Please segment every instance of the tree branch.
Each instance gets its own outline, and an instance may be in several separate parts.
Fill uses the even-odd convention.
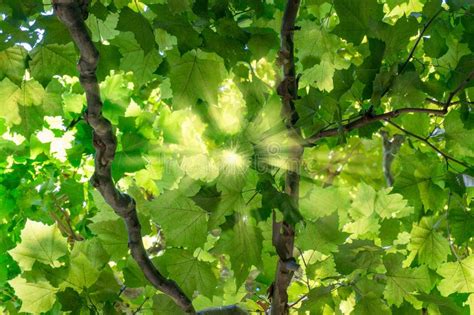
[[[281,98],[282,102],[282,106],[281,115],[287,129],[289,138],[292,142],[289,149],[288,164],[288,169],[285,176],[285,192],[290,197],[290,201],[294,209],[298,209],[300,176],[299,172],[304,148],[301,144],[301,131],[296,125],[299,118],[295,106],[294,102],[297,98],[298,80],[295,67],[293,34],[296,29],[295,23],[300,3],[300,0],[288,0],[286,6],[283,17],[281,29],[281,43],[278,62],[282,68],[283,72],[283,80],[278,86],[277,91]],[[283,315],[289,313],[288,298],[287,289],[290,283],[294,273],[296,264],[293,255],[295,231],[291,223],[285,221],[281,222],[277,222],[274,213],[273,218],[273,224],[272,243],[276,249],[279,257],[273,288],[271,295],[271,315]]]
[[[466,78],[449,94],[446,102],[442,102],[431,98],[426,98],[426,101],[444,107],[440,110],[420,108],[404,108],[378,115],[366,115],[347,124],[337,128],[322,130],[306,139],[302,141],[304,146],[314,146],[319,139],[338,135],[342,132],[347,132],[364,126],[377,121],[386,120],[397,117],[401,114],[408,113],[424,113],[442,116],[446,115],[450,106],[462,103],[461,101],[452,102],[454,96],[462,90],[474,77],[474,70],[472,70]]]
[[[99,54],[88,33],[84,20],[87,15],[86,8],[83,1],[71,0],[52,0],[53,8],[60,21],[68,28],[71,35],[80,52],[80,59],[78,65],[78,69],[80,73],[80,82],[86,93],[87,107],[84,119],[93,128],[93,144],[96,150],[95,159],[95,171],[91,181],[92,185],[97,188],[106,201],[125,222],[128,230],[129,246],[132,255],[148,280],[158,289],[168,295],[180,306],[183,311],[190,313],[196,313],[190,300],[175,282],[164,277],[155,267],[146,253],[141,236],[141,227],[137,214],[135,201],[128,195],[121,192],[116,188],[112,178],[111,167],[115,154],[117,143],[113,128],[110,122],[102,116],[102,104],[100,96],[99,86],[96,75],[96,69],[99,58]]]
[[[352,130],[360,128],[377,121],[385,120],[398,117],[399,115],[409,113],[424,113],[442,116],[447,113],[442,109],[439,110],[435,109],[415,108],[402,108],[382,114],[376,115],[366,115],[359,118],[349,123],[335,128],[323,130],[320,131],[308,138],[304,140],[304,146],[310,147],[315,145],[316,142],[321,139],[327,137],[337,136],[342,132],[348,132]]]
[[[401,67],[399,73],[403,73],[403,72],[415,53],[416,49],[419,44],[425,33],[429,27],[441,12],[445,11],[444,10],[443,8],[440,8],[428,21],[424,26],[419,35],[415,43],[410,52],[408,57],[404,63]]]
[[[471,168],[470,167],[469,165],[450,156],[439,149],[426,139],[407,130],[403,128],[397,124],[389,120],[387,120],[388,123],[392,125],[396,128],[408,135],[421,141],[430,147],[435,151],[441,155],[447,161],[452,161],[467,168]]]

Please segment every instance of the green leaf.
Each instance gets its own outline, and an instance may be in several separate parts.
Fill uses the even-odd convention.
[[[161,62],[162,61],[158,52],[154,49],[145,55],[143,51],[141,50],[136,51],[124,54],[124,55],[121,61],[120,68],[126,71],[130,71],[134,74],[133,78],[138,88],[139,87],[145,84],[153,79],[157,77],[157,76],[153,74]]]
[[[145,55],[149,53],[154,48],[155,44],[154,36],[152,28],[148,20],[141,14],[135,12],[126,6],[125,8],[120,11],[120,16],[117,27],[117,30],[126,32],[127,31],[132,32],[143,51]]]
[[[418,262],[421,264],[426,264],[429,268],[434,269],[438,268],[441,263],[445,262],[450,252],[448,240],[441,235],[436,229],[438,224],[434,217],[423,217],[419,223],[413,226],[411,233],[411,238],[408,247],[410,254],[407,258],[405,266],[410,264],[417,255],[418,257]]]
[[[21,123],[21,118],[19,114],[18,103],[20,99],[21,95],[21,91],[19,87],[13,83],[12,83],[7,77],[0,82],[0,96],[3,101],[3,106],[0,107],[0,116],[5,119],[5,120],[8,125],[17,124]]]
[[[158,5],[150,7],[156,15],[154,22],[154,29],[162,29],[166,31],[170,34],[176,37],[181,54],[182,53],[201,46],[202,40],[199,33],[195,29],[185,13],[179,14],[174,14],[170,9],[169,5]],[[159,48],[163,50],[164,46]]]
[[[232,230],[228,230],[224,232],[216,244],[215,251],[219,253],[229,255],[233,272],[236,280],[236,286],[240,287],[247,277],[252,266],[259,267],[262,262],[261,258],[262,246],[262,237],[261,232],[256,225],[254,220],[246,214],[242,215],[238,215],[234,226]]]
[[[370,215],[375,212],[382,218],[386,219],[393,218],[398,218],[406,216],[413,212],[413,208],[407,206],[407,201],[403,199],[403,196],[399,194],[390,194],[391,188],[382,189],[377,192],[370,186],[363,183],[358,185],[358,191],[355,197],[349,212],[354,219],[371,216]]]
[[[123,273],[125,281],[125,285],[128,287],[133,288],[137,288],[145,286],[147,284],[147,280],[144,275],[143,272],[132,257],[128,257],[127,260],[126,265],[123,269]]]
[[[336,211],[348,209],[350,205],[349,195],[347,190],[343,188],[330,187],[326,188],[322,188],[315,186],[304,196],[301,196],[300,201],[299,200],[301,214],[307,219],[313,220],[330,215]]]
[[[31,56],[32,59],[29,64],[32,76],[44,86],[56,75],[77,75],[78,71],[76,65],[78,59],[73,42],[65,45],[53,44],[39,46],[32,51]]]
[[[448,51],[448,47],[446,43],[446,39],[442,33],[442,29],[435,27],[440,24],[435,24],[431,29],[429,33],[429,38],[424,37],[423,46],[427,56],[435,58],[438,58],[444,55]]]
[[[364,62],[356,69],[357,79],[366,85],[365,86],[362,91],[362,98],[367,99],[373,97],[376,106],[378,99],[386,87],[384,85],[377,88],[381,91],[376,90],[377,84],[376,86],[377,80],[375,79],[385,79],[382,74],[380,70],[382,63],[383,57],[385,53],[386,46],[384,42],[380,40],[376,39],[369,38],[368,41],[370,55],[364,59]]]
[[[91,193],[95,205],[98,210],[98,212],[91,220],[95,223],[101,222],[104,221],[114,221],[118,219],[118,216],[111,207],[112,206],[108,205],[100,193],[96,190],[93,190],[89,193]]]
[[[321,315],[325,314],[324,310],[327,305],[335,305],[332,298],[331,293],[333,291],[333,287],[331,286],[326,287],[322,286],[322,287],[315,288],[309,291],[307,298],[303,303],[300,309],[302,311],[309,311],[310,314]]]
[[[437,287],[440,292],[443,296],[447,296],[453,293],[470,293],[474,292],[474,256],[468,256],[468,257],[458,261],[454,262],[445,263],[439,266],[436,272],[444,278],[439,283]]]
[[[417,299],[424,302],[424,304],[427,304],[428,308],[432,308],[429,306],[436,306],[435,310],[439,310],[440,314],[464,315],[468,313],[467,309],[462,307],[456,303],[453,299],[443,297],[436,294],[424,294],[422,293],[417,296]]]
[[[81,293],[85,289],[91,287],[97,280],[99,276],[100,272],[94,266],[86,255],[82,253],[78,253],[71,257],[69,271],[68,276],[66,280],[65,285],[75,288],[75,290]]]
[[[335,33],[355,44],[359,44],[362,40],[364,36],[372,37],[376,32],[378,26],[383,17],[382,5],[375,0],[366,0],[362,6],[359,0],[340,0],[334,2],[334,7],[338,15],[340,22],[335,29]]]
[[[370,216],[375,210],[375,206],[376,192],[372,187],[364,183],[358,184],[358,189],[350,210],[349,211],[352,218],[357,219]]]
[[[400,52],[403,52],[403,57],[408,54],[406,47],[411,37],[417,34],[418,30],[418,25],[417,20],[411,16],[407,18],[403,17],[397,20],[394,26],[383,25],[380,32],[379,38],[385,42],[385,52],[386,60],[390,62],[396,62],[400,60],[399,58]]]
[[[322,63],[316,65],[309,69],[304,70],[300,80],[300,84],[302,88],[309,86],[313,86],[321,90],[321,91],[325,91],[330,92],[333,88],[333,80],[332,80],[335,70],[334,65],[327,61],[328,60],[324,60],[320,62]]]
[[[349,274],[356,270],[360,269],[369,272],[373,271],[374,273],[382,264],[381,254],[383,253],[383,249],[375,245],[373,241],[363,240],[354,240],[352,243],[344,244],[338,246],[338,251],[334,255],[337,271],[343,274]]]
[[[102,41],[107,41],[112,39],[116,37],[119,33],[116,29],[119,19],[119,15],[115,13],[109,13],[106,19],[104,20],[98,18],[91,13],[86,21],[86,24],[91,32],[92,36],[92,40],[95,42]]]
[[[25,106],[34,106],[41,105],[43,101],[45,94],[45,90],[38,81],[32,80],[23,81],[21,85],[21,96],[18,101],[19,104]]]
[[[158,294],[153,297],[153,314],[162,315],[185,315],[186,313],[178,306],[176,304],[171,298],[164,294]]]
[[[383,285],[374,281],[364,278],[356,283],[357,291],[359,298],[358,302],[354,308],[353,315],[379,314],[390,314],[390,310],[381,298],[383,287]]]
[[[321,218],[314,222],[306,222],[304,230],[298,234],[296,242],[299,248],[303,250],[310,250],[316,248],[320,252],[327,255],[338,250],[337,249],[338,245],[343,243],[349,234],[340,231],[338,225],[338,216],[335,214]]]
[[[123,174],[127,172],[132,173],[144,168],[146,164],[141,155],[141,151],[135,150],[126,151],[120,151],[115,154],[115,158],[113,168],[113,178],[120,178]]]
[[[104,249],[100,241],[96,238],[91,238],[93,239],[88,239],[80,242],[76,242],[70,256],[71,258],[75,258],[76,254],[78,256],[82,254],[87,257],[92,267],[98,270],[102,269],[109,261],[110,257]]]
[[[171,80],[171,87],[173,91],[173,104],[175,108],[194,107],[198,99],[204,100],[209,104],[213,105],[217,104],[217,100],[218,90],[225,76],[225,70],[222,60],[214,54],[205,53],[198,50],[187,53],[180,58],[174,58],[171,64],[170,78]]]
[[[335,70],[347,69],[350,65],[350,61],[345,58],[342,52],[345,48],[344,42],[339,38],[333,34],[327,33],[322,29],[314,27],[314,22],[306,21],[301,21],[301,31],[295,32],[295,47],[297,47],[297,55],[304,63],[306,59],[317,58],[321,62],[310,68],[304,70],[300,82],[300,87],[304,87],[310,85],[322,90],[330,92],[333,88],[333,77]]]
[[[0,78],[2,79],[5,77],[9,78],[12,82],[19,83],[22,79],[25,71],[26,65],[26,61],[27,53],[26,49],[20,46],[15,46],[6,49],[0,52]]]
[[[117,124],[119,117],[124,116],[126,109],[129,105],[130,101],[130,97],[132,93],[128,86],[128,81],[124,75],[120,74],[114,74],[109,76],[100,84],[101,92],[101,96],[104,102],[103,115],[108,119],[114,124]]]
[[[295,33],[295,47],[297,50],[297,56],[303,60],[306,58],[315,57],[330,63],[337,69],[347,68],[350,63],[337,51],[345,46],[343,41],[338,36],[326,32],[325,30],[318,27],[314,27],[314,22],[306,20],[304,20],[297,24],[301,25],[301,30]]]
[[[0,95],[3,94],[5,102],[4,114],[0,108],[0,113],[5,118],[8,125],[17,125],[12,128],[14,131],[27,137],[37,130],[41,129],[43,124],[44,112],[43,107],[41,106],[46,95],[44,88],[35,80],[22,81],[20,88],[14,84],[6,77],[0,84]]]
[[[380,223],[377,217],[373,215],[359,218],[352,222],[350,222],[344,225],[343,230],[345,232],[352,234],[351,238],[368,239],[376,239],[380,229]]]
[[[211,212],[209,219],[209,229],[217,228],[217,227],[225,222],[225,217],[230,215],[236,212],[241,212],[245,210],[246,204],[241,192],[237,191],[232,191],[223,191],[219,199],[218,205],[215,210]]]
[[[446,134],[446,145],[449,150],[455,154],[461,156],[474,156],[474,141],[472,141],[474,134],[474,129],[466,129],[461,119],[461,113],[457,110],[452,110],[446,117],[444,123]]]
[[[62,95],[62,97],[64,104],[64,110],[68,112],[75,113],[82,113],[84,105],[85,105],[86,101],[85,95],[81,94],[76,94],[66,93]]]
[[[58,289],[53,287],[48,281],[29,282],[20,276],[17,277],[9,281],[9,283],[14,289],[16,294],[22,302],[20,312],[27,312],[37,314],[47,311],[51,309],[56,300],[56,293]]]
[[[375,211],[383,218],[399,218],[404,217],[410,215],[414,211],[413,207],[407,206],[407,201],[403,199],[403,196],[399,194],[388,194],[392,189],[382,189],[377,192],[377,196],[375,202]]]
[[[426,95],[423,90],[424,90],[423,83],[420,78],[418,74],[414,71],[410,71],[396,77],[393,84],[392,93],[392,103],[395,108],[400,108],[412,106],[419,107],[415,104],[421,104],[425,101]]]
[[[153,221],[160,225],[163,230],[167,245],[175,246],[182,246],[194,249],[204,244],[207,236],[207,224],[208,216],[206,212],[195,204],[192,200],[182,195],[176,191],[168,191],[151,202],[149,206],[152,216]]]
[[[67,246],[66,239],[62,237],[61,233],[56,226],[49,226],[42,223],[29,220],[28,219],[21,233],[22,242],[13,249],[8,252],[18,263],[23,271],[27,271],[32,269],[33,264],[37,261],[41,263],[56,267],[60,266],[58,259],[67,253]]]
[[[212,297],[215,290],[217,280],[212,270],[210,263],[204,262],[199,260],[188,251],[181,249],[174,248],[170,249],[167,249],[163,255],[158,258],[158,264],[164,266],[168,272],[169,276],[181,287],[188,296],[192,296],[195,291],[208,297]]]
[[[474,223],[474,214],[470,211],[464,209],[456,208],[454,209],[449,209],[448,220],[451,234],[454,238],[454,242],[457,244],[461,244],[466,242],[474,235],[474,231],[470,228]]]
[[[384,291],[384,296],[390,304],[400,306],[404,299],[408,301],[411,296],[418,291],[428,293],[431,288],[431,280],[426,266],[422,266],[417,268],[402,268],[403,255],[389,254],[384,259],[384,264],[387,270],[386,277],[387,275],[387,284]]]
[[[123,220],[119,219],[120,220],[113,220],[96,222],[89,225],[91,231],[97,235],[106,251],[110,255],[112,260],[116,261],[127,255],[128,255],[128,234]]]
[[[28,138],[35,132],[41,130],[44,124],[44,118],[46,114],[44,109],[46,107],[39,105],[37,106],[19,106],[19,111],[21,119],[21,123],[12,127],[12,131],[13,130],[24,136]]]

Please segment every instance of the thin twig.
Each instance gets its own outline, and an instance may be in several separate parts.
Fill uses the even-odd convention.
[[[443,108],[446,113],[448,109],[448,108],[451,104],[452,100],[456,94],[460,92],[474,77],[474,70],[472,70],[466,78],[466,79],[461,82],[449,95],[447,100]]]
[[[289,305],[289,306],[287,307],[292,308],[299,303],[306,299],[307,299],[308,296],[306,294],[304,295],[303,295],[294,302]]]
[[[387,122],[406,134],[414,138],[415,138],[424,143],[430,147],[435,151],[441,155],[446,160],[452,161],[467,168],[471,168],[470,167],[469,165],[450,156],[444,152],[439,149],[426,139],[407,130],[392,121],[388,120],[387,121]]]
[[[148,301],[149,297],[146,297],[144,300],[134,312],[132,313],[133,315],[138,314],[146,302]]]
[[[397,74],[397,76],[402,74],[405,70],[408,64],[412,58],[415,52],[415,51],[424,35],[427,30],[432,23],[440,13],[444,11],[444,9],[440,8],[428,21],[424,26],[419,35],[407,58],[401,67]],[[394,79],[394,77],[393,76],[389,83],[382,93],[380,97],[381,98],[386,95],[386,94],[390,89],[393,83]]]
[[[425,33],[429,27],[441,12],[445,11],[444,10],[443,8],[440,8],[428,21],[424,26],[410,52],[408,57],[400,69],[399,74],[403,73],[414,54],[416,49],[419,44]]]
[[[300,256],[302,260],[305,267],[305,272],[307,269],[307,264],[305,259],[303,255],[303,251],[299,248],[297,248],[300,254]],[[308,277],[306,276],[305,280],[304,281],[308,289],[308,291],[312,289],[311,288]]]

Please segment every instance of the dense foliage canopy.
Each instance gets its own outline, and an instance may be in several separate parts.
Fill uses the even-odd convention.
[[[232,311],[315,314],[474,314],[473,196],[474,156],[474,4],[472,0],[59,0],[0,0],[0,311],[5,313],[90,314],[174,314],[230,305]]]

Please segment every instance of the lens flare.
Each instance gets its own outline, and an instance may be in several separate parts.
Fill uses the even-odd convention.
[[[247,162],[245,158],[234,150],[223,150],[221,154],[221,158],[222,168],[226,173],[229,173],[234,174],[243,172],[247,166]]]
[[[244,163],[243,159],[239,154],[234,151],[230,150],[224,150],[222,154],[223,160],[224,163],[230,166],[233,166],[238,167],[243,165]]]

